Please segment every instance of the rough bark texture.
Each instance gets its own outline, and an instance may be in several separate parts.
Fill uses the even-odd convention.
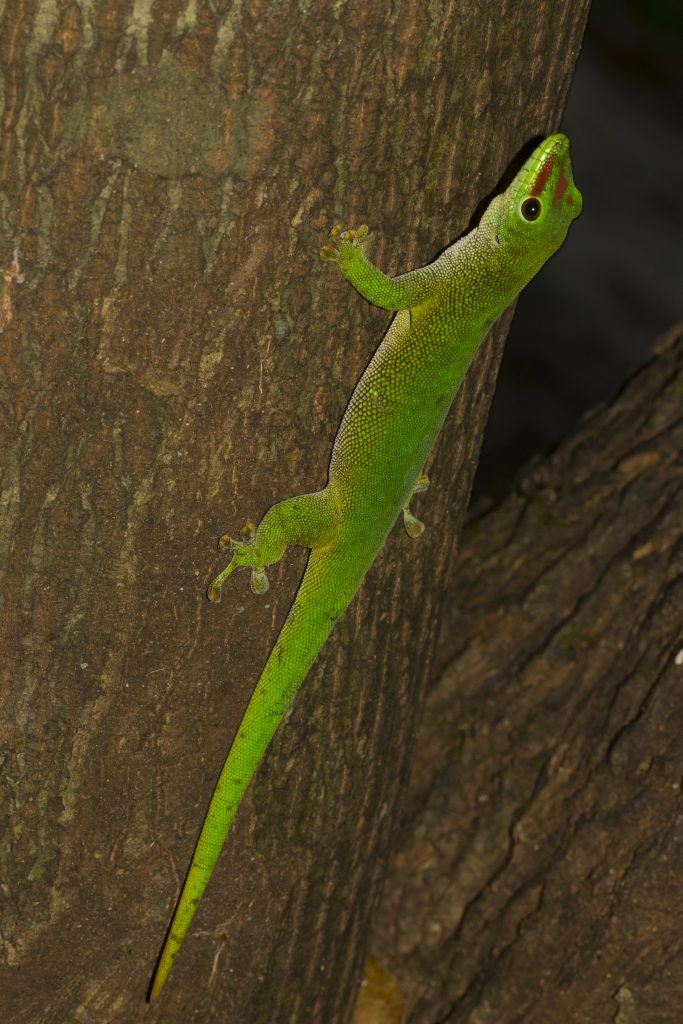
[[[0,14],[0,266],[11,269],[16,248],[24,281],[9,280],[2,309],[1,360],[2,779],[0,843],[3,1016],[17,1024],[68,1020],[328,1024],[348,1020],[395,825],[455,538],[468,494],[507,319],[481,352],[443,436],[423,510],[432,527],[418,545],[396,533],[308,682],[256,779],[159,1008],[145,1008],[145,991],[214,781],[303,566],[303,552],[273,572],[268,599],[255,600],[244,577],[232,581],[220,608],[207,604],[204,587],[223,563],[213,552],[216,538],[285,496],[322,486],[334,432],[354,383],[389,319],[366,305],[316,255],[332,223],[367,221],[376,232],[373,256],[391,273],[430,260],[467,225],[524,143],[557,127],[584,26],[588,2],[521,4],[359,0],[341,4],[182,2],[178,0],[9,0]]]
[[[626,387],[613,403],[590,414],[553,456],[534,465],[502,506],[465,528],[439,654],[444,671],[430,694],[418,741],[407,816],[378,918],[374,949],[400,982],[409,1003],[411,1024],[545,1024],[549,1023],[678,1024],[683,1000],[683,810],[680,791],[683,769],[683,325],[658,344],[656,356]]]

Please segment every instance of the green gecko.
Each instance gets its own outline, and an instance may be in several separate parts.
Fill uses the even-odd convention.
[[[500,315],[563,242],[571,222],[581,211],[583,198],[573,183],[568,138],[558,133],[540,143],[506,190],[491,201],[477,228],[446,249],[433,263],[392,279],[385,275],[364,257],[365,224],[355,231],[335,227],[321,257],[337,262],[342,273],[365,299],[396,314],[352,395],[333,445],[327,485],[320,491],[283,500],[267,510],[257,529],[248,523],[239,541],[223,536],[219,546],[232,548],[232,560],[209,587],[208,597],[217,603],[226,578],[238,567],[250,568],[252,592],[261,594],[269,587],[265,568],[279,561],[288,545],[297,544],[311,549],[305,574],[239,726],[211,800],[154,976],[150,997],[154,1001],[160,993],[210,877],[241,800],[281,720],[338,618],[353,598],[400,513],[409,536],[418,537],[425,528],[408,507],[414,494],[428,487],[423,467],[474,353]]]

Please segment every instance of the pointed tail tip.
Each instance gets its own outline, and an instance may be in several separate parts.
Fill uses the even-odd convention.
[[[147,995],[147,1003],[153,1003],[157,1001],[167,980],[173,961],[173,956],[169,957],[165,948],[155,968],[151,983]]]
[[[158,999],[164,986],[165,980],[158,971],[156,971],[147,994],[147,1003],[155,1003]]]

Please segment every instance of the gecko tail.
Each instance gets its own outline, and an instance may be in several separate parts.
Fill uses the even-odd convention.
[[[338,618],[350,602],[361,583],[364,571],[359,575],[357,559],[347,559],[342,551],[329,548],[312,551],[299,589],[244,714],[215,788],[155,971],[148,995],[149,1002],[158,999],[225,841],[242,798],[282,719]]]

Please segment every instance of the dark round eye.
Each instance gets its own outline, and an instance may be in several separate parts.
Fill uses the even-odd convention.
[[[521,213],[524,218],[529,221],[534,221],[539,217],[541,210],[541,202],[536,198],[528,198],[521,204]]]

